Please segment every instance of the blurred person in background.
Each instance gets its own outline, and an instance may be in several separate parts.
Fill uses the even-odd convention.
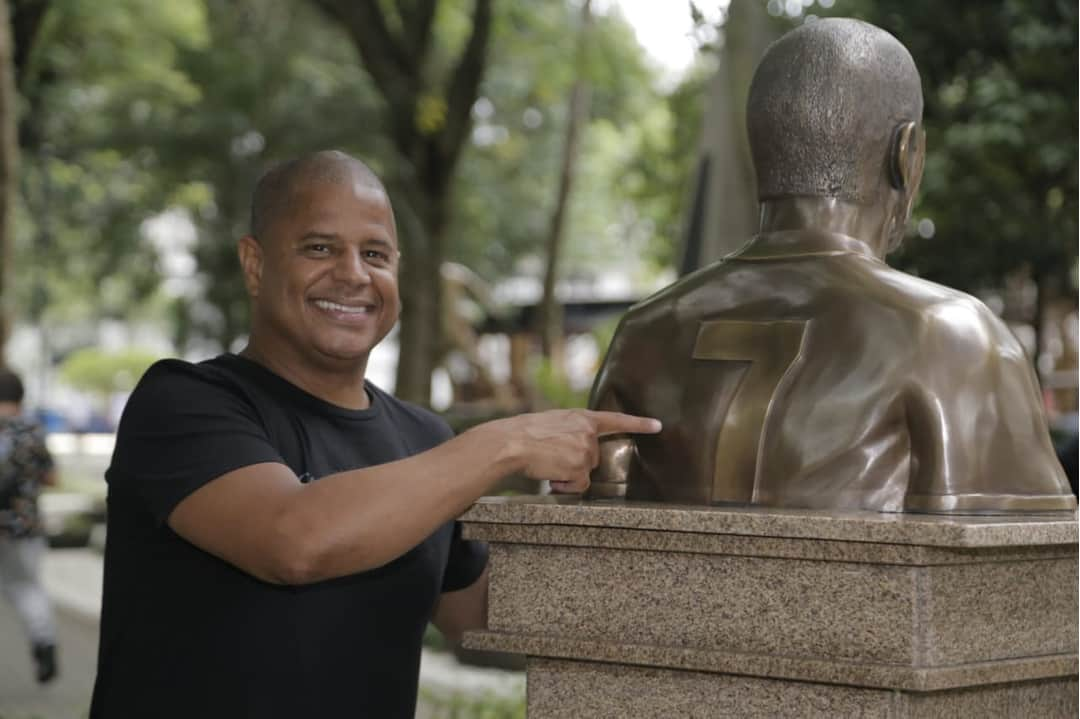
[[[41,487],[55,484],[54,464],[45,443],[44,433],[40,425],[22,416],[21,407],[24,391],[20,378],[9,370],[0,368],[0,589],[14,607],[29,637],[37,681],[44,684],[57,676],[56,631],[51,604],[40,580],[40,566],[47,547],[38,511],[37,502]]]

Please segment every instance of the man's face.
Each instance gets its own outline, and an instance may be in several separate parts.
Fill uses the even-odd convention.
[[[399,258],[392,209],[382,189],[346,182],[322,182],[306,187],[257,243],[249,237],[242,241],[241,254],[248,290],[254,300],[256,328],[263,351],[318,367],[366,360],[371,349],[386,336],[398,318],[400,307],[397,280]]]

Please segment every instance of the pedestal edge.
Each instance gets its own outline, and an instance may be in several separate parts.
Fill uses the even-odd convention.
[[[928,566],[1009,561],[1025,561],[1074,558],[1078,555],[1076,544],[969,547],[949,547],[873,542],[779,537],[573,525],[480,523],[465,522],[463,538],[498,544],[515,544],[557,547],[574,547],[716,555],[726,555],[909,566]]]
[[[971,548],[1003,546],[1076,545],[1079,537],[1076,511],[1041,515],[950,516],[825,510],[781,510],[756,507],[735,508],[661,504],[616,500],[582,500],[576,497],[527,496],[523,497],[483,497],[461,516],[465,523],[531,525],[541,524],[744,535],[780,538],[832,540],[942,547]]]
[[[1060,654],[938,667],[922,667],[864,662],[848,662],[768,655],[760,655],[674,647],[637,645],[567,639],[537,635],[512,634],[484,630],[467,632],[464,644],[467,648],[496,651],[559,659],[579,660],[693,671],[918,692],[929,692],[975,686],[1077,675],[1080,665],[1077,654]]]

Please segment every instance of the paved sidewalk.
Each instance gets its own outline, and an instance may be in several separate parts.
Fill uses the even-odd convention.
[[[9,604],[0,600],[0,719],[81,719],[87,715],[95,671],[98,634],[96,614],[90,621],[84,613],[72,612],[56,605],[59,642],[59,660],[60,674],[56,680],[45,686],[38,685],[34,680],[28,645],[17,617]],[[55,565],[84,564],[72,559],[70,553],[83,550],[53,550],[46,565],[47,574]]]
[[[92,549],[51,549],[46,556],[43,568],[43,582],[50,596],[58,607],[70,614],[96,626],[100,616],[101,604],[101,592],[103,581],[103,561],[99,552]]]

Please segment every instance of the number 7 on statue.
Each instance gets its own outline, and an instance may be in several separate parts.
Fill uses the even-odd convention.
[[[754,500],[757,473],[760,467],[764,428],[769,415],[776,410],[776,403],[792,374],[792,369],[801,357],[808,321],[736,321],[714,320],[701,322],[692,355],[693,360],[740,362],[749,363],[726,409],[717,438],[712,502],[750,502]]]

